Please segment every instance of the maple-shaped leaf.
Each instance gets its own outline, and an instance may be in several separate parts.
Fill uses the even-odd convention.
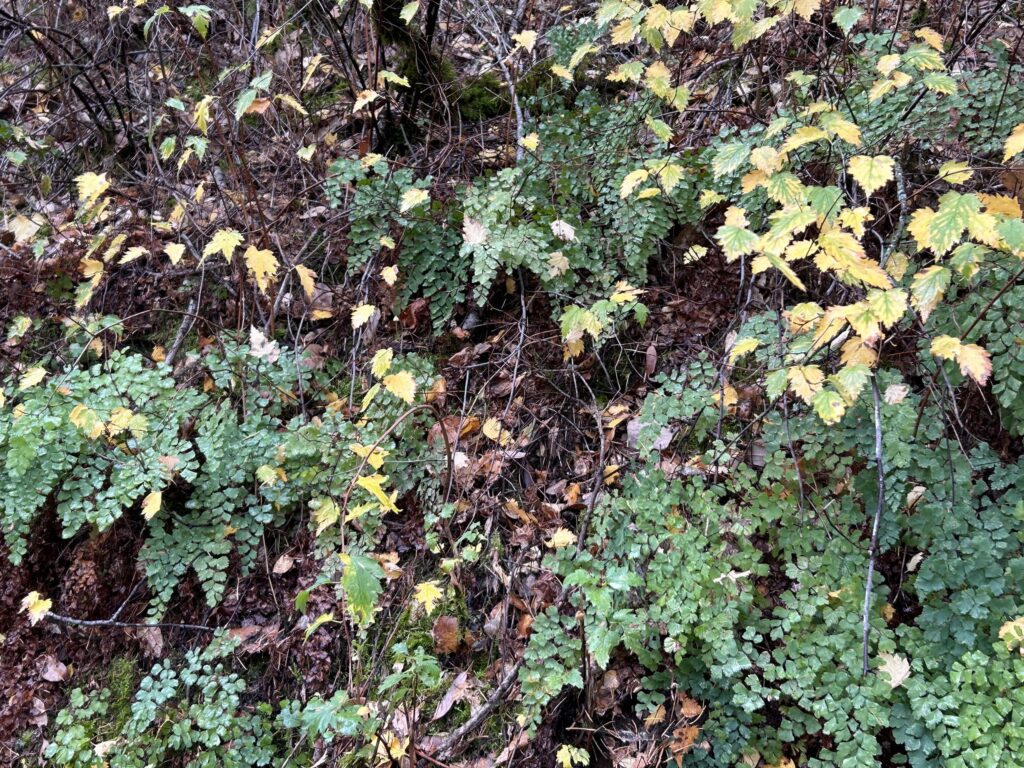
[[[216,232],[211,240],[206,246],[202,254],[204,258],[216,253],[221,253],[227,262],[231,262],[234,251],[240,246],[244,238],[237,230],[231,229],[221,229]]]
[[[546,540],[545,544],[547,547],[556,549],[568,546],[576,542],[576,535],[570,530],[564,527],[560,527]]]
[[[1024,151],[1024,122],[1016,125],[1010,135],[1006,140],[1004,146],[1004,155],[1003,162],[1007,162],[1008,160]]]
[[[380,378],[384,376],[390,368],[394,355],[393,349],[385,348],[377,351],[374,355],[371,361],[371,372],[375,378]]]
[[[142,503],[141,511],[143,516],[146,520],[150,520],[160,511],[162,504],[162,491],[153,491],[146,495]]]
[[[941,335],[934,338],[931,343],[930,348],[931,354],[941,358],[950,360],[955,359],[961,345],[960,340],[954,337],[946,335]]]
[[[821,5],[821,0],[795,0],[793,7],[795,14],[809,22],[814,13],[820,9]]]
[[[382,382],[386,390],[410,405],[414,402],[416,393],[416,383],[414,377],[407,371],[399,371],[399,372],[385,376]]]
[[[972,178],[974,173],[967,162],[949,161],[942,164],[939,169],[938,178],[950,184],[960,185]]]
[[[851,158],[848,164],[848,170],[851,175],[861,186],[869,197],[876,191],[881,188],[894,178],[895,161],[891,157],[883,155],[879,156],[867,156],[859,155]]]
[[[532,52],[537,41],[538,33],[532,30],[525,30],[511,36],[514,42],[520,47],[524,49],[528,52]]]
[[[30,624],[35,625],[47,614],[52,606],[52,601],[44,598],[36,591],[32,591],[22,599],[19,612],[28,612]]]
[[[375,306],[370,304],[363,304],[354,308],[351,313],[351,322],[354,329],[359,328],[364,325],[376,314],[377,310]]]
[[[99,174],[88,172],[80,175],[75,178],[75,182],[78,190],[78,197],[80,202],[85,205],[89,205],[96,201],[100,195],[104,193],[110,186],[105,174]]]
[[[400,204],[400,212],[404,213],[416,207],[429,200],[429,194],[427,190],[418,188],[411,188],[403,193]]]
[[[248,268],[253,275],[260,292],[266,295],[270,282],[276,275],[280,264],[270,249],[257,249],[251,244],[242,255]]]
[[[437,605],[443,598],[443,592],[439,587],[437,581],[428,581],[417,584],[414,589],[413,597],[416,602],[423,606],[427,615],[432,614]]]
[[[821,389],[824,379],[824,374],[818,366],[814,365],[791,366],[787,372],[787,379],[791,390],[806,403],[811,404],[814,394]]]
[[[889,685],[894,689],[903,684],[910,677],[911,669],[908,660],[898,654],[882,653],[878,655],[883,662],[879,669],[880,672],[887,676]]]

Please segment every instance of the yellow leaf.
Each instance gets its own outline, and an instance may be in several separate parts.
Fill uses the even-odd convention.
[[[429,616],[434,610],[436,606],[443,598],[443,593],[436,581],[427,581],[416,585],[413,596],[414,600],[423,606]]]
[[[518,46],[524,49],[528,52],[532,52],[536,43],[538,35],[536,31],[530,30],[525,30],[516,34],[512,35],[512,38]]]
[[[382,510],[395,512],[399,511],[394,502],[393,497],[388,495],[383,489],[383,484],[387,479],[385,476],[378,474],[367,476],[362,476],[357,479],[356,485],[367,491],[377,499],[381,506]]]
[[[162,503],[162,491],[153,491],[144,497],[141,510],[143,516],[146,520],[150,520],[160,511]]]
[[[931,343],[930,350],[933,355],[941,358],[950,360],[955,359],[959,351],[961,344],[960,340],[947,335],[942,335],[934,338]]]
[[[337,522],[340,516],[340,511],[338,505],[333,499],[326,497],[322,497],[311,500],[309,505],[313,512],[312,517],[313,521],[317,526],[315,534],[317,537],[325,530]]]
[[[770,175],[781,169],[783,164],[784,156],[772,147],[766,146],[753,149],[750,154],[749,160],[752,165],[766,175]]]
[[[930,234],[930,228],[932,220],[936,214],[934,210],[930,208],[921,208],[914,211],[908,225],[908,230],[914,238],[919,250],[923,250],[931,247]]]
[[[1013,218],[1022,218],[1022,210],[1020,204],[1015,198],[1005,194],[979,194],[979,197],[985,206],[986,212],[993,215],[1004,215]]]
[[[949,161],[940,166],[939,171],[939,179],[945,181],[950,184],[962,184],[969,180],[973,175],[973,170],[971,170],[969,164],[965,162]]]
[[[944,51],[943,41],[943,37],[934,30],[929,27],[925,27],[915,31],[915,36],[922,40],[940,53]]]
[[[649,178],[650,174],[648,170],[642,168],[633,171],[626,175],[620,187],[620,199],[626,199],[638,186]]]
[[[806,144],[821,140],[827,138],[827,133],[823,130],[817,127],[811,126],[803,126],[795,131],[792,135],[787,138],[780,148],[781,153],[786,154]]]
[[[295,111],[304,116],[308,116],[308,112],[299,101],[289,94],[285,93],[277,94],[276,99],[284,103]]]
[[[850,365],[861,364],[869,366],[873,366],[877,359],[877,354],[873,348],[868,344],[866,340],[858,336],[853,336],[844,343],[841,350],[841,359],[844,365]]]
[[[377,311],[376,306],[369,304],[363,304],[354,308],[351,313],[352,328],[356,329],[364,325],[374,316]]]
[[[406,191],[402,196],[400,206],[400,212],[404,213],[420,205],[429,199],[429,194],[425,189],[413,188]]]
[[[253,275],[259,289],[265,295],[270,282],[277,274],[279,263],[270,249],[257,249],[250,244],[243,256],[246,264]]]
[[[1024,123],[1017,124],[1006,141],[1004,147],[1004,155],[1003,162],[1007,161],[1011,158],[1024,151]]]
[[[550,69],[553,74],[572,83],[573,77],[572,72],[564,66],[559,64],[553,64]]]
[[[44,368],[36,366],[29,369],[23,374],[19,382],[19,391],[24,391],[39,384],[47,376],[47,372]]]
[[[560,527],[549,537],[545,543],[547,547],[556,549],[571,545],[576,542],[576,535],[570,530],[564,527]]]
[[[991,376],[992,370],[991,356],[985,349],[976,344],[961,344],[958,351],[957,360],[962,374],[968,376],[981,386],[985,385]]]
[[[353,112],[357,112],[378,98],[379,94],[371,88],[358,92],[356,100],[353,106]]]
[[[22,599],[19,613],[27,611],[30,623],[33,625],[37,624],[49,611],[52,606],[52,601],[48,599],[44,599],[37,591],[32,591]]]
[[[507,445],[510,441],[510,434],[502,425],[498,419],[492,417],[485,420],[481,428],[482,434],[489,439],[502,445]]]
[[[393,265],[382,268],[380,275],[386,284],[390,286],[394,286],[398,278],[398,267]]]
[[[75,178],[79,200],[83,205],[88,205],[96,201],[100,195],[104,193],[110,186],[105,174],[97,174],[90,172],[82,174]]]
[[[794,12],[799,16],[809,22],[812,16],[821,7],[821,0],[795,0],[794,8]]]
[[[730,350],[728,360],[730,364],[734,362],[743,356],[757,349],[760,344],[759,340],[755,338],[746,338],[737,340]]]
[[[810,404],[814,394],[821,389],[824,379],[824,374],[818,366],[812,365],[794,366],[788,369],[787,376],[791,390],[806,403]]]
[[[303,265],[295,265],[294,269],[298,273],[300,283],[307,299],[312,299],[315,291],[315,279],[316,275],[313,270]]]
[[[382,382],[385,388],[391,393],[408,404],[412,404],[415,400],[416,388],[415,378],[407,371],[399,371],[397,373],[385,376]]]
[[[900,65],[901,57],[899,54],[888,54],[880,57],[880,58],[876,65],[876,69],[884,76],[888,76]]]
[[[848,165],[848,169],[851,175],[864,189],[868,196],[872,195],[876,190],[881,188],[894,178],[894,160],[890,157],[884,155],[871,157],[867,156],[856,156],[851,158]]]
[[[371,372],[375,378],[380,378],[386,374],[390,367],[394,356],[393,350],[389,348],[385,348],[377,351],[374,355],[371,362]]]
[[[358,456],[366,461],[375,471],[380,469],[383,465],[385,459],[390,453],[379,448],[375,448],[371,446],[365,446],[359,443],[353,443],[348,446],[350,450]]]
[[[165,246],[164,250],[172,264],[177,265],[183,256],[185,248],[183,244],[177,243],[170,243]]]
[[[240,246],[243,240],[243,236],[237,231],[232,229],[221,229],[214,233],[214,236],[204,249],[202,258],[220,252],[230,264],[235,249]]]
[[[1018,647],[1024,646],[1024,617],[1019,617],[1002,624],[998,632],[998,637],[1005,642],[1009,650],[1013,650],[1015,645]]]
[[[621,304],[636,301],[643,292],[642,290],[631,286],[627,281],[619,281],[615,286],[614,291],[610,297],[611,301],[616,304]]]
[[[533,132],[523,137],[518,141],[519,145],[530,151],[536,151],[539,145],[539,138],[537,133]]]

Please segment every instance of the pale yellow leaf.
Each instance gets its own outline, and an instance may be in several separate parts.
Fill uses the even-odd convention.
[[[427,190],[416,188],[412,188],[403,193],[400,204],[400,212],[404,213],[416,207],[429,200],[429,194]]]
[[[316,273],[312,269],[300,264],[294,267],[295,270],[299,277],[299,280],[306,297],[311,300],[314,294]]]
[[[243,256],[245,263],[252,274],[260,291],[265,295],[270,283],[276,275],[280,264],[270,249],[257,249],[250,244]]]
[[[162,503],[162,491],[153,491],[146,495],[143,500],[141,509],[143,517],[147,520],[150,520],[160,511]]]
[[[231,262],[234,251],[240,246],[243,241],[243,236],[237,231],[233,229],[221,229],[216,232],[211,240],[204,249],[203,254],[203,258],[220,252],[224,257],[226,261]]]
[[[170,243],[165,246],[164,250],[172,264],[177,265],[184,254],[185,246],[180,243]]]
[[[36,366],[28,369],[21,377],[18,387],[19,391],[24,391],[39,384],[46,376],[47,372],[44,368]]]
[[[373,317],[377,310],[375,306],[370,304],[363,304],[354,308],[351,313],[352,328],[358,328],[364,325]]]
[[[894,178],[894,160],[888,156],[876,156],[872,157],[859,155],[851,158],[848,165],[848,169],[851,175],[864,189],[867,195],[871,195]]]
[[[385,376],[382,382],[385,388],[395,396],[409,404],[414,403],[416,392],[416,382],[412,375],[407,371],[399,371],[399,372]]]
[[[31,624],[35,625],[47,614],[52,606],[52,601],[44,598],[36,591],[32,591],[22,599],[19,612],[27,612]]]
[[[428,615],[432,613],[437,605],[443,598],[443,593],[436,581],[427,581],[416,585],[413,596],[415,601],[423,606]]]
[[[560,527],[547,539],[545,543],[547,547],[556,549],[566,547],[576,542],[576,535],[570,530],[564,527]]]

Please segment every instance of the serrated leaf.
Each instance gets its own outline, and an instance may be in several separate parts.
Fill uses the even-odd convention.
[[[1020,123],[1014,127],[1010,135],[1005,141],[1003,162],[1007,162],[1012,158],[1024,151],[1024,123]]]
[[[416,602],[423,606],[427,615],[432,614],[437,605],[443,598],[443,591],[439,588],[437,580],[418,583],[414,589],[413,597]]]
[[[363,304],[354,308],[351,313],[351,322],[354,329],[359,328],[367,323],[374,315],[377,311],[376,306],[369,304]]]
[[[385,375],[390,368],[394,355],[393,349],[385,348],[376,352],[371,361],[371,372],[374,377],[379,379]]]
[[[416,382],[412,375],[407,371],[401,371],[384,377],[382,382],[386,390],[405,402],[411,404],[415,401],[416,389]]]
[[[142,503],[141,509],[142,515],[147,521],[152,519],[160,510],[162,505],[162,491],[153,491],[146,495]]]
[[[384,282],[389,286],[394,286],[398,279],[399,273],[398,267],[394,265],[389,265],[381,269],[380,275]]]
[[[745,338],[736,340],[729,352],[728,361],[731,364],[745,355],[757,349],[760,344],[760,340],[756,338]]]
[[[894,178],[895,161],[890,156],[856,156],[851,158],[848,165],[848,170],[851,175],[861,186],[869,197],[876,191],[881,188]]]
[[[20,378],[18,387],[19,391],[24,391],[37,385],[47,376],[47,372],[45,368],[37,366],[28,369]]]
[[[42,620],[52,607],[52,601],[44,598],[36,591],[32,591],[22,599],[19,612],[27,612],[31,626]]]
[[[270,283],[276,275],[280,264],[270,249],[256,249],[255,246],[250,245],[242,256],[254,278],[260,291],[265,295]]]
[[[897,654],[885,653],[878,654],[883,662],[879,669],[882,674],[886,676],[888,683],[892,689],[899,687],[909,678],[911,671],[909,662],[903,657]]]
[[[233,229],[221,229],[216,232],[211,240],[204,249],[203,254],[204,259],[212,254],[221,253],[229,264],[230,263],[234,252],[242,243],[244,238],[239,232]]]
[[[825,376],[819,367],[815,365],[802,365],[790,367],[787,372],[787,379],[791,390],[807,404],[811,404],[813,397],[822,387]]]
[[[348,609],[359,626],[366,626],[371,623],[378,599],[382,591],[381,583],[384,573],[377,560],[357,553],[339,555],[344,567],[341,585],[344,590]]]
[[[816,414],[825,424],[830,425],[838,423],[846,411],[846,404],[844,400],[836,391],[829,389],[822,389],[812,396],[811,402]]]
[[[78,190],[78,198],[80,203],[87,206],[95,202],[110,186],[105,174],[97,174],[90,172],[79,175],[74,179]]]
[[[641,168],[628,173],[623,180],[620,186],[620,199],[626,199],[638,186],[649,178],[650,172],[646,169]]]
[[[520,47],[524,49],[528,52],[532,53],[536,43],[538,35],[536,31],[530,30],[525,30],[523,31],[512,35],[513,41]]]
[[[739,142],[733,142],[724,145],[717,151],[712,161],[712,168],[716,178],[731,174],[740,169],[747,161],[751,153],[751,149],[747,144]]]
[[[957,353],[957,360],[962,374],[970,377],[980,386],[985,386],[991,376],[992,370],[991,356],[989,352],[977,344],[961,344]]]
[[[914,277],[911,284],[911,304],[920,313],[922,322],[926,322],[934,309],[942,299],[950,284],[951,278],[950,270],[944,266],[935,265],[918,272]]]
[[[399,510],[395,503],[393,496],[386,493],[383,488],[383,484],[388,480],[385,476],[378,473],[373,475],[361,476],[356,480],[356,485],[365,490],[373,496],[380,505],[381,509],[386,512],[398,512]]]
[[[379,98],[379,94],[375,91],[371,89],[367,89],[359,92],[353,105],[353,113],[357,112],[374,101]]]
[[[546,547],[557,549],[565,547],[575,543],[576,539],[576,535],[570,530],[564,527],[559,527],[545,542]]]
[[[412,188],[405,191],[402,196],[400,204],[400,213],[404,213],[416,207],[429,200],[429,193],[426,189]]]
[[[857,6],[845,6],[836,9],[833,13],[832,18],[833,21],[847,36],[857,23],[863,14],[863,10]]]

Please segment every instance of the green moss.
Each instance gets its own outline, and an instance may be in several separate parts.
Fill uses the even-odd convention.
[[[477,121],[495,117],[507,111],[509,107],[508,89],[497,74],[493,72],[486,72],[476,77],[469,78],[462,87],[455,100],[456,106],[463,119],[469,121]]]
[[[134,659],[122,656],[114,659],[107,674],[107,686],[110,691],[111,699],[108,714],[115,733],[120,733],[131,716],[131,706],[136,689],[138,677],[138,666]]]

